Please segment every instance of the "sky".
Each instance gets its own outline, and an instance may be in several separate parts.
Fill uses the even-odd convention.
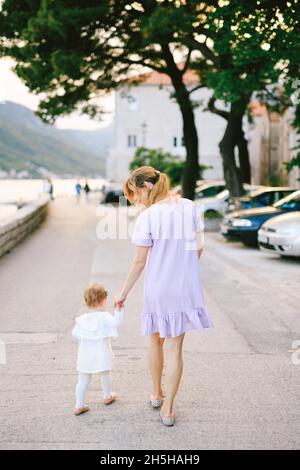
[[[14,64],[13,60],[5,58],[1,58],[0,61],[0,102],[11,101],[21,104],[33,110],[37,109],[39,101],[39,98],[31,93],[28,89],[11,69]],[[112,123],[113,115],[114,101],[113,96],[109,96],[101,99],[100,103],[109,113],[103,115],[103,120],[101,122],[89,119],[87,116],[82,116],[76,113],[74,113],[66,117],[57,119],[55,126],[61,128],[69,128],[85,130],[92,130],[106,126]]]

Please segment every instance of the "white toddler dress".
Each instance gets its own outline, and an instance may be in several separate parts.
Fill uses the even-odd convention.
[[[113,353],[110,342],[110,337],[118,337],[118,333],[116,328],[122,324],[124,317],[124,310],[115,310],[115,316],[111,315],[108,311],[99,311],[83,314],[76,318],[76,324],[72,331],[72,335],[79,340],[79,345],[77,359],[77,371],[84,373],[95,373],[110,370],[112,369],[112,361]]]

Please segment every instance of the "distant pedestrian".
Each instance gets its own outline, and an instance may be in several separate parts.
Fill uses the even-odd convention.
[[[89,200],[89,194],[91,190],[89,185],[88,182],[87,180],[85,183],[84,189],[86,196],[86,202],[90,201]]]
[[[81,185],[79,181],[80,180],[78,180],[75,186],[76,194],[76,199],[78,205],[80,199],[82,186]]]
[[[48,179],[49,183],[49,192],[51,200],[54,200],[53,193],[54,189],[53,184],[51,179]]]
[[[105,198],[106,190],[106,186],[103,182],[103,184],[100,191],[101,195],[100,196],[100,203],[103,203]]]
[[[44,181],[43,186],[43,191],[48,194],[49,194],[51,200],[53,200],[54,199],[53,194],[53,186],[52,182],[50,178],[46,178]]]

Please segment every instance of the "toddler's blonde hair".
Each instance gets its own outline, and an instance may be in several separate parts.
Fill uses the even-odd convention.
[[[108,294],[108,293],[105,288],[101,285],[96,283],[93,283],[86,288],[84,292],[84,298],[86,305],[90,307],[94,307],[98,305],[103,302],[106,298]]]

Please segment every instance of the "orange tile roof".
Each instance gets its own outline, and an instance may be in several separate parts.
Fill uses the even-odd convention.
[[[171,85],[172,83],[170,77],[166,74],[155,71],[150,71],[150,72],[137,75],[133,76],[128,79],[128,83],[131,83],[133,81],[138,81],[142,84],[149,85]],[[199,78],[197,74],[194,70],[187,70],[183,76],[184,83],[187,85],[199,83]],[[181,69],[183,68],[184,62],[179,62],[181,63],[177,63],[178,68]]]

